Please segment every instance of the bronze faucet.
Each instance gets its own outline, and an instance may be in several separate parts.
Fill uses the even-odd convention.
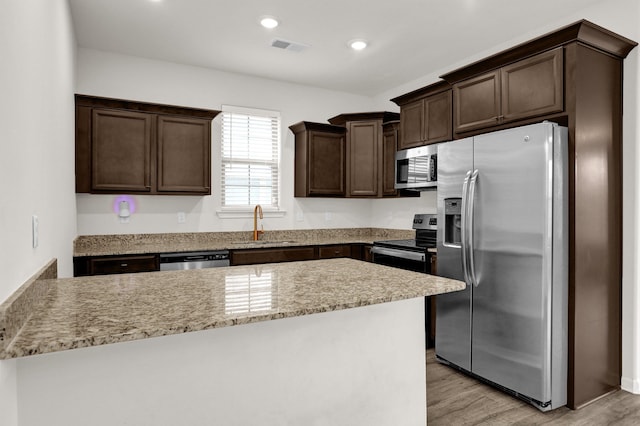
[[[259,204],[255,206],[254,210],[253,225],[254,223],[253,239],[254,241],[258,241],[261,234],[265,234],[264,233],[263,225],[261,223],[261,230],[257,230],[257,219],[259,214],[260,219],[263,219],[263,211],[261,205],[260,206]]]

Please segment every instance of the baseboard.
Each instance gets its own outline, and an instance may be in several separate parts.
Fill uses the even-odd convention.
[[[621,382],[621,389],[634,394],[640,394],[640,379],[635,379],[626,377],[622,377]]]

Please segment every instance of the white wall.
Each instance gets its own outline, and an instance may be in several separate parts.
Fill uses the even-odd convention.
[[[73,97],[75,74],[75,42],[67,2],[63,0],[3,0],[0,16],[0,151],[0,257],[0,302],[4,300],[38,270],[54,257],[59,259],[59,273],[63,276],[71,276],[72,241],[76,234],[74,184],[74,124]],[[0,424],[10,426],[17,424],[16,369],[14,361],[0,361]],[[39,244],[36,249],[31,246],[31,215],[39,216]]]
[[[282,206],[287,213],[282,217],[267,217],[264,221],[265,230],[354,227],[371,226],[372,200],[336,199],[302,199],[293,197],[294,136],[287,127],[301,120],[324,122],[336,114],[373,110],[372,98],[217,71],[208,69],[127,56],[81,48],[78,54],[77,93],[221,110],[223,104],[279,110],[282,118]],[[115,196],[81,194],[77,196],[78,231],[79,235],[104,234],[246,230],[252,229],[252,218],[222,219],[215,213],[220,209],[219,177],[220,116],[213,121],[212,196],[136,196],[137,212],[127,224],[119,223],[111,208]],[[408,206],[401,220],[393,221],[400,228],[410,228],[412,214],[423,207],[412,207],[423,200],[414,198],[408,205],[399,199],[398,206]],[[177,212],[186,212],[186,224],[177,224]]]

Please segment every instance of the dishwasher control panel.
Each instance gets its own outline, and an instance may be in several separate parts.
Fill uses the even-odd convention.
[[[214,251],[190,252],[168,253],[160,254],[160,271],[173,270],[198,269],[227,266],[230,266],[229,254],[229,250],[218,250]]]

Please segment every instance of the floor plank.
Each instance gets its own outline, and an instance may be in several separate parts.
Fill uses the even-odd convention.
[[[427,351],[427,413],[429,426],[474,425],[517,425],[521,426],[538,425],[576,425],[585,426],[602,425],[633,426],[640,425],[640,396],[623,391],[617,391],[579,410],[560,408],[550,412],[544,413],[514,397],[493,388],[437,362],[433,349]]]

